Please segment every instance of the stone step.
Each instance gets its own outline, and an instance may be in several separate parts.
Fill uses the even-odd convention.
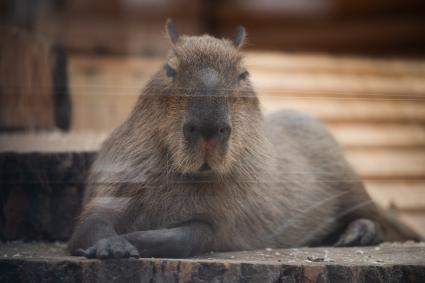
[[[425,282],[425,243],[384,244],[377,247],[341,248],[309,248],[274,250],[270,249],[255,251],[250,251],[209,254],[201,257],[182,259],[159,259],[151,258],[135,259],[103,260],[87,259],[80,257],[72,257],[66,254],[64,243],[33,243],[11,242],[0,247],[0,282],[159,282]]]
[[[83,195],[84,183],[87,171],[95,156],[95,151],[67,151],[65,152],[0,152],[0,239],[5,240],[19,239],[30,240],[67,240],[72,232],[73,226],[80,209]]]

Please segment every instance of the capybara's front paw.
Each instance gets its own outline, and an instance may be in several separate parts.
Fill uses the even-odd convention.
[[[339,240],[333,245],[338,247],[351,246],[364,246],[373,245],[378,243],[382,241],[382,237],[379,225],[372,221],[368,219],[357,219],[349,224],[349,225],[343,234],[339,238]]]
[[[132,257],[139,258],[139,253],[136,247],[135,247],[129,242],[124,238],[120,236],[116,236],[114,237],[107,238],[97,241],[95,245],[85,250],[80,249],[78,253],[79,255],[84,256],[88,258],[111,259],[112,258],[127,258]]]

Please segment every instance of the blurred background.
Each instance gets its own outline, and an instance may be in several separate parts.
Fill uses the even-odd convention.
[[[63,168],[86,170],[91,161],[80,163],[58,156],[95,151],[110,131],[124,120],[131,110],[144,84],[163,63],[169,47],[164,30],[165,20],[171,16],[179,33],[196,35],[207,33],[220,37],[231,37],[239,24],[247,27],[248,39],[244,49],[246,64],[265,111],[290,108],[307,112],[325,122],[343,147],[347,157],[362,177],[373,199],[381,206],[391,210],[417,231],[425,235],[425,0],[415,0],[175,0],[0,0],[0,155],[1,239],[33,239],[66,240],[71,229],[61,224],[65,219],[72,220],[78,212],[84,177],[64,173]],[[62,174],[53,174],[59,167]]]

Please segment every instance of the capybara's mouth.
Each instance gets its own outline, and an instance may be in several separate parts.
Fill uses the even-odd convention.
[[[212,170],[207,170],[209,171],[198,171],[190,173],[179,174],[175,180],[176,182],[191,183],[195,183],[193,184],[200,183],[214,183],[217,181],[217,177]]]
[[[200,172],[204,172],[212,170],[211,169],[211,168],[207,162],[204,162],[202,166],[200,167],[198,171]]]

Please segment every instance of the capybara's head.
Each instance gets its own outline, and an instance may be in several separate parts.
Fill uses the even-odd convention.
[[[243,161],[254,149],[252,145],[258,137],[257,129],[262,116],[259,107],[259,103],[250,83],[249,74],[243,64],[239,50],[245,38],[245,30],[241,26],[232,40],[215,38],[209,35],[195,36],[178,35],[170,19],[166,26],[171,45],[171,51],[167,61],[159,72],[149,83],[145,92],[145,98],[151,94],[156,98],[148,103],[150,109],[145,109],[159,115],[152,114],[159,139],[166,149],[170,168],[182,174],[194,174],[205,175],[212,174],[223,175],[231,172],[233,166]]]

